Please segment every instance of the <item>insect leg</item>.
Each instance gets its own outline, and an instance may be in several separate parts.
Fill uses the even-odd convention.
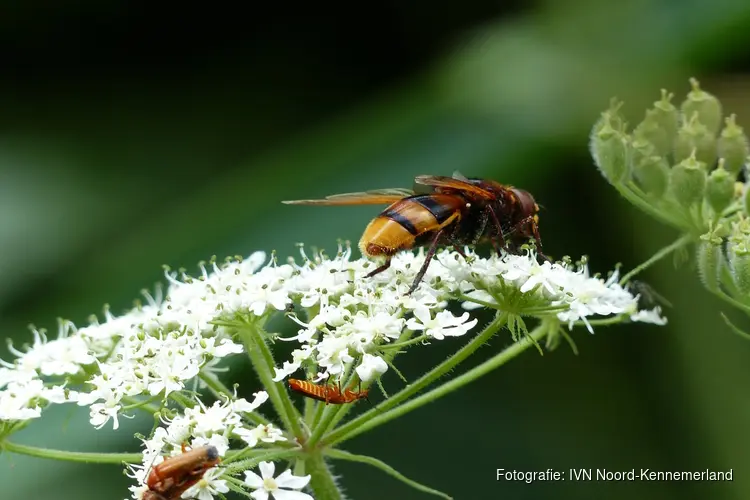
[[[505,236],[502,229],[501,224],[492,206],[488,205],[487,209],[496,227],[498,233],[498,237],[501,243],[500,248],[507,253],[511,253],[505,242]],[[495,251],[499,254],[498,246],[496,241],[492,238],[492,243]]]
[[[417,275],[414,280],[409,290],[405,295],[411,295],[417,288],[419,284],[423,278],[430,263],[436,252],[437,248],[440,238],[443,234],[444,230],[440,229],[442,230],[437,231],[432,241],[423,264]]]
[[[369,278],[370,278],[386,270],[390,267],[391,261],[391,257],[389,256],[386,261],[385,263],[369,273],[364,277]]]
[[[537,256],[538,256],[547,261],[551,262],[551,259],[543,253],[542,246],[537,223],[533,216],[528,216],[520,221],[515,225],[514,230],[518,229],[519,231],[525,227],[531,229],[533,239],[535,240],[536,246]]]
[[[466,255],[460,247],[459,244],[452,240],[451,243],[455,251],[465,259],[468,259],[467,255]]]

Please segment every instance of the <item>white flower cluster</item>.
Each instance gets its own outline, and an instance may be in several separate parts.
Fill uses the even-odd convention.
[[[577,320],[583,322],[592,334],[593,330],[588,320],[591,316],[629,315],[630,321],[651,323],[659,325],[666,325],[666,318],[662,317],[658,306],[651,310],[638,310],[639,295],[634,296],[629,290],[618,284],[619,272],[615,271],[606,279],[591,277],[587,266],[581,264],[576,268],[567,263],[554,263],[546,262],[539,264],[535,260],[524,256],[508,255],[503,258],[479,259],[470,265],[470,271],[476,278],[462,284],[462,288],[469,290],[465,295],[489,304],[499,305],[493,292],[510,286],[524,294],[532,294],[544,304],[550,307],[563,307],[562,311],[557,313],[558,319],[572,327]],[[466,302],[463,308],[470,309],[481,308],[481,304]]]
[[[365,260],[349,261],[350,251],[339,252],[338,259],[328,260],[319,256],[313,261],[303,255],[304,263],[286,284],[291,294],[301,294],[301,304],[316,312],[305,322],[293,317],[302,326],[297,335],[286,340],[297,340],[301,345],[276,373],[275,380],[283,380],[308,360],[324,370],[317,378],[323,379],[343,373],[349,364],[359,361],[356,371],[362,381],[369,381],[385,372],[388,365],[377,355],[379,346],[401,339],[405,328],[437,340],[466,334],[478,322],[466,313],[458,317],[444,308],[451,299],[461,300],[465,309],[482,307],[477,301],[503,308],[499,297],[513,297],[534,305],[537,310],[560,310],[556,314],[559,320],[573,326],[574,322],[581,321],[593,332],[587,318],[593,316],[628,315],[631,321],[665,324],[658,307],[651,311],[638,311],[638,298],[617,283],[618,273],[613,273],[607,280],[591,277],[585,265],[576,268],[564,263],[538,263],[535,254],[481,257],[466,248],[463,256],[453,251],[437,252],[436,261],[429,266],[421,284],[412,295],[405,295],[424,260],[423,252],[403,252],[393,258],[390,268],[368,280],[350,280],[365,273],[371,263]]]
[[[199,278],[167,272],[169,287],[165,298],[146,296],[148,303],[118,317],[105,311],[105,320],[79,329],[68,322],[61,323],[59,338],[49,341],[42,332],[34,331],[34,343],[24,351],[12,350],[17,359],[0,367],[0,420],[24,420],[40,416],[42,404],[69,402],[90,406],[91,423],[99,428],[112,419],[115,427],[125,399],[137,402],[136,396],[165,396],[181,389],[202,370],[210,370],[218,359],[242,352],[242,346],[234,342],[227,327],[239,318],[260,317],[295,304],[307,310],[306,318],[291,317],[302,327],[292,339],[300,342],[291,359],[276,369],[275,381],[281,380],[308,362],[321,369],[320,378],[341,376],[353,363],[361,380],[370,381],[386,371],[387,365],[380,355],[382,346],[418,332],[434,340],[464,335],[478,323],[466,313],[458,316],[446,310],[449,300],[460,299],[468,310],[476,299],[501,306],[497,299],[511,291],[550,307],[560,307],[559,320],[570,323],[597,315],[630,315],[631,320],[664,323],[658,311],[638,311],[637,298],[614,282],[590,277],[586,268],[573,269],[563,264],[538,264],[534,255],[480,257],[467,249],[466,258],[453,251],[440,251],[417,290],[409,296],[407,292],[424,259],[422,251],[398,253],[388,270],[366,280],[362,277],[374,267],[367,259],[351,260],[351,248],[340,249],[335,259],[317,254],[310,260],[302,250],[302,262],[279,265],[273,260],[265,266],[266,255],[258,251],[245,260],[202,266]]]
[[[179,415],[170,420],[165,420],[168,425],[156,429],[151,439],[144,440],[144,449],[142,465],[129,465],[130,474],[139,484],[129,487],[134,499],[139,500],[147,489],[146,480],[150,470],[168,457],[179,455],[184,444],[189,443],[191,448],[206,446],[214,446],[221,458],[228,452],[231,438],[240,439],[246,443],[245,449],[255,447],[259,442],[268,443],[287,440],[282,431],[271,424],[248,427],[243,419],[243,415],[254,411],[269,398],[265,390],[254,394],[254,400],[249,402],[241,398],[221,403],[217,401],[210,407],[206,407],[201,404],[193,408],[187,408],[183,415]],[[211,500],[216,493],[225,493],[229,491],[225,480],[219,479],[221,469],[209,469],[200,481],[184,493],[184,497]]]

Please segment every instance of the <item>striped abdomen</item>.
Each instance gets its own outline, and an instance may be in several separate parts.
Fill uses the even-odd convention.
[[[318,385],[307,381],[303,381],[295,379],[289,379],[288,382],[290,389],[312,399],[326,402],[326,404],[344,404],[353,402],[359,399],[367,398],[368,390],[357,392],[346,389],[343,395],[337,387],[329,385]]]
[[[461,196],[437,193],[410,196],[394,203],[387,208],[367,226],[360,241],[359,246],[362,253],[368,256],[391,256],[401,250],[412,248],[418,244],[424,243],[425,237],[447,226],[460,218],[466,208],[466,202]]]
[[[331,389],[338,393],[337,389],[329,387],[325,385],[319,385],[306,381],[293,379],[289,379],[288,382],[290,389],[313,399],[324,401],[330,401],[331,393]]]

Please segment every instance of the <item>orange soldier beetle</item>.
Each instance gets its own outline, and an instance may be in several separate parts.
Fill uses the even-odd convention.
[[[319,401],[323,401],[327,404],[343,404],[352,403],[360,399],[367,399],[369,390],[354,391],[349,389],[344,389],[331,385],[319,385],[311,382],[294,379],[289,379],[288,383],[291,390],[299,393],[305,396]]]
[[[202,446],[187,451],[183,443],[182,448],[183,453],[166,459],[151,469],[146,481],[147,491],[142,495],[142,500],[178,500],[185,491],[201,480],[206,471],[216,465],[220,460],[217,448],[213,446]]]

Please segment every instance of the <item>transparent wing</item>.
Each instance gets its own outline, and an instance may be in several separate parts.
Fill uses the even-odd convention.
[[[347,193],[328,196],[322,199],[296,200],[281,201],[285,204],[316,205],[357,205],[380,204],[390,204],[412,195],[415,194],[413,190],[398,188],[374,190],[363,192]]]
[[[452,177],[440,176],[423,175],[415,177],[415,183],[440,188],[471,193],[477,196],[487,199],[495,199],[496,197],[493,193],[471,183],[467,180],[463,180]]]

